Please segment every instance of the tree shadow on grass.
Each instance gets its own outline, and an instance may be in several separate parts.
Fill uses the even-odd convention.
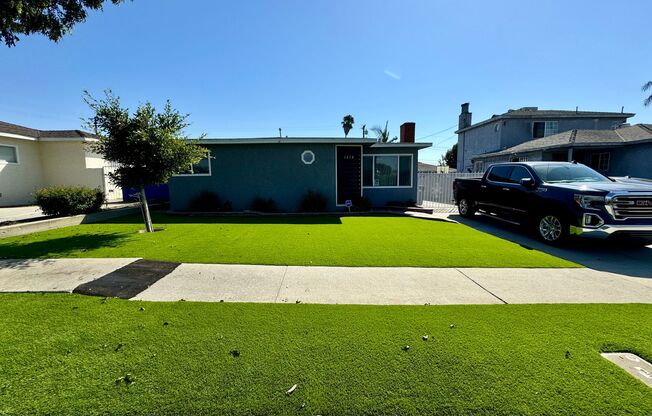
[[[57,257],[65,257],[79,251],[83,252],[106,247],[117,247],[128,238],[131,234],[119,233],[104,233],[102,234],[84,234],[34,241],[16,241],[9,243],[0,244],[0,259],[27,259]],[[1,267],[10,267],[11,262],[2,262]],[[20,262],[17,263],[16,267],[20,267]]]
[[[303,215],[295,214],[281,215],[283,214],[247,215],[234,215],[226,214],[204,215],[188,213],[182,214],[153,213],[152,218],[155,225],[160,224],[270,224],[300,225],[321,224],[341,224],[341,214]],[[143,221],[140,214],[135,214],[111,219],[101,222],[105,224],[141,224]]]

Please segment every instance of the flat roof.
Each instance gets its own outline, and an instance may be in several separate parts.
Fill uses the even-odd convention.
[[[345,145],[349,144],[354,145],[367,145],[378,148],[409,147],[421,149],[432,146],[432,143],[403,143],[399,142],[385,143],[379,143],[376,139],[360,138],[337,138],[315,137],[264,137],[262,138],[206,138],[197,140],[199,144],[214,145],[235,145],[245,144],[249,145],[258,144],[328,144]]]

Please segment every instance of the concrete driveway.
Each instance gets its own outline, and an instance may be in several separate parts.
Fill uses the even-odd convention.
[[[466,219],[452,213],[448,218],[475,229],[519,244],[524,247],[533,249],[580,264],[593,270],[609,272],[644,279],[652,279],[652,246],[642,247],[633,247],[609,241],[582,239],[576,239],[566,247],[554,247],[538,241],[533,235],[527,233],[521,228],[502,221],[477,214],[473,219]]]

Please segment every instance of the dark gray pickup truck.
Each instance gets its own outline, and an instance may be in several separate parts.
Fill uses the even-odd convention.
[[[531,226],[542,240],[549,243],[558,243],[573,235],[586,237],[609,238],[622,238],[645,245],[652,244],[652,182],[626,178],[610,179],[582,164],[563,162],[520,162],[495,164],[489,167],[481,179],[455,179],[454,184],[454,198],[461,216],[470,217],[479,212],[500,218],[515,223]]]

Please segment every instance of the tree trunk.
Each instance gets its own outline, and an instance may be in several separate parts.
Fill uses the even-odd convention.
[[[143,214],[145,224],[146,232],[153,232],[153,227],[151,218],[147,201],[145,192],[145,188],[142,183],[140,186],[140,197],[141,207]]]

